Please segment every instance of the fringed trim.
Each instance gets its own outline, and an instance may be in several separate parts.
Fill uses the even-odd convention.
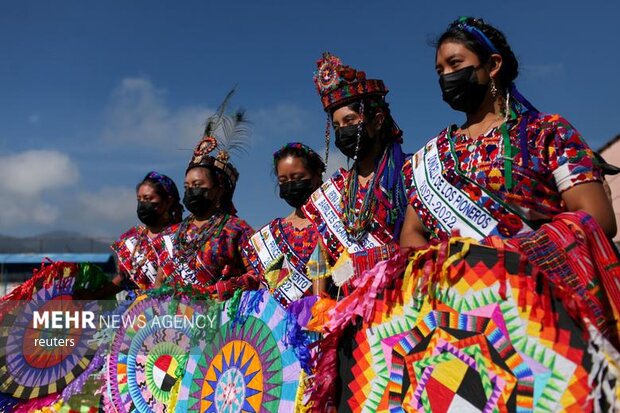
[[[243,291],[237,290],[229,300],[228,300],[226,308],[228,318],[232,320],[236,318],[238,313],[242,294],[242,292]]]
[[[97,290],[103,286],[109,281],[106,275],[99,266],[88,263],[81,263],[79,266],[79,271],[77,273],[73,289]]]
[[[593,403],[592,407],[583,405],[584,411],[590,410],[591,407],[595,413],[610,412],[620,412],[620,354],[614,347],[592,324],[588,319],[583,320],[587,325],[590,337],[587,350],[591,357],[592,361],[592,368],[588,377],[588,383],[592,389],[587,400]],[[602,410],[605,405],[607,410]],[[604,404],[600,403],[605,400]]]
[[[303,329],[312,317],[312,309],[314,305],[319,299],[315,295],[298,300],[291,303],[287,309],[286,320],[286,333],[284,339],[284,344],[293,348],[302,368],[304,372],[311,374],[311,345],[317,339],[317,334]]]
[[[470,238],[454,237],[448,240],[423,249],[413,250],[409,257],[404,277],[403,289],[414,291],[415,308],[420,309],[427,295],[433,308],[437,305],[438,286],[446,283],[453,284],[457,283],[463,275],[462,266],[455,267],[457,261],[463,260],[469,252],[472,244],[478,244],[475,240]],[[461,251],[453,252],[453,246],[458,243],[462,244]]]
[[[311,316],[310,320],[306,324],[306,328],[311,331],[319,332],[323,332],[324,328],[327,323],[329,319],[329,312],[336,306],[337,302],[333,299],[332,299],[327,295],[323,295],[314,304],[311,309]]]
[[[315,373],[311,381],[311,385],[308,391],[309,397],[310,411],[314,413],[321,413],[330,412],[335,404],[334,398],[336,391],[338,372],[337,368],[339,335],[335,334],[331,334],[319,342],[318,354],[321,354],[315,361],[314,371]]]
[[[27,300],[32,298],[35,292],[42,287],[46,288],[50,286],[55,279],[57,281],[63,285],[67,286],[69,282],[74,281],[74,278],[69,276],[76,274],[78,270],[77,264],[72,264],[60,262],[52,262],[48,260],[42,263],[40,269],[33,271],[33,276],[29,279],[14,289],[0,300],[0,322],[7,313],[6,308],[12,306],[11,301]]]
[[[311,378],[307,375],[305,371],[302,371],[300,377],[299,385],[297,391],[295,399],[295,413],[307,413],[311,411],[311,404],[310,404],[307,396],[306,391],[311,384]]]
[[[0,394],[0,412],[12,412],[14,407],[19,404],[20,400],[6,395],[4,394]]]
[[[266,290],[250,291],[243,292],[242,290],[236,290],[232,298],[227,302],[229,303],[226,308],[228,317],[231,321],[232,328],[243,325],[247,319],[252,313],[257,314],[259,310],[259,307],[263,300]]]
[[[88,380],[95,371],[101,369],[104,364],[105,360],[103,355],[104,353],[104,347],[99,347],[93,358],[87,368],[62,391],[61,396],[63,400],[69,400],[73,396],[79,393],[81,393],[87,380]]]
[[[31,400],[25,401],[14,407],[13,413],[31,413],[35,412],[40,411],[45,408],[50,408],[59,401],[59,394],[55,393],[44,397],[36,398]]]

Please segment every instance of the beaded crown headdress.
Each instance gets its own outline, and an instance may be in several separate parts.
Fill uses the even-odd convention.
[[[205,130],[202,138],[194,149],[192,157],[186,170],[189,170],[195,167],[200,167],[215,168],[223,173],[231,187],[234,190],[240,174],[230,161],[230,156],[232,152],[245,152],[249,144],[250,132],[249,124],[242,110],[238,110],[234,115],[230,116],[225,114],[226,107],[235,90],[234,88],[228,94],[215,113],[207,118]],[[218,153],[214,156],[210,154],[219,148]]]
[[[343,65],[341,59],[333,55],[328,52],[324,52],[322,56],[317,62],[317,69],[314,74],[314,82],[316,86],[322,102],[325,111],[329,111],[335,107],[364,96],[369,95],[376,95],[383,96],[387,94],[388,90],[381,79],[367,79],[364,71],[359,71],[349,66]]]

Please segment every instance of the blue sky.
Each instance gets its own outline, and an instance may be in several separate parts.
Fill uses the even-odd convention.
[[[233,158],[241,174],[235,199],[240,215],[256,227],[289,211],[285,203],[277,198],[271,167],[271,153],[287,141],[302,140],[322,152],[325,117],[312,82],[315,62],[325,49],[339,55],[345,63],[367,72],[368,78],[382,78],[390,90],[388,97],[395,118],[405,132],[405,150],[414,151],[446,125],[463,120],[442,101],[434,69],[434,50],[429,44],[453,19],[461,15],[480,16],[503,30],[520,61],[521,72],[516,85],[542,111],[561,113],[578,128],[595,149],[620,132],[617,121],[620,110],[620,55],[618,51],[620,2],[520,1],[501,6],[498,1],[395,1],[373,2],[198,1],[12,2],[0,0],[0,234],[29,235],[61,229],[112,239],[135,222],[134,185],[151,169],[170,175],[180,187],[192,147],[199,140],[204,120],[233,85],[239,84],[232,106],[245,108],[255,130],[249,155]],[[333,156],[332,167],[344,158]]]

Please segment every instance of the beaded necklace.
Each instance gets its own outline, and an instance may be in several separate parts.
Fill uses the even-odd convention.
[[[345,228],[350,238],[357,242],[365,235],[371,223],[377,202],[377,197],[374,190],[376,179],[376,174],[374,174],[368,186],[368,189],[364,196],[361,207],[358,212],[356,207],[357,201],[357,195],[359,188],[359,180],[357,172],[357,167],[354,167],[348,175],[344,193],[341,201],[341,205],[343,209]]]
[[[181,223],[176,236],[173,241],[175,253],[175,261],[180,262],[188,262],[188,258],[195,257],[198,251],[208,239],[219,236],[225,224],[228,220],[230,214],[222,214],[216,213],[210,217],[208,221],[198,230],[198,234],[193,239],[189,239],[188,232],[191,223],[194,219],[193,214]]]

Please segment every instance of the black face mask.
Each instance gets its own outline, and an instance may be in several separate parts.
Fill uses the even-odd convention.
[[[475,73],[476,67],[469,66],[459,70],[439,77],[439,82],[442,92],[443,100],[451,106],[455,110],[467,113],[473,113],[480,107],[486,95],[489,84],[479,84]]]
[[[205,214],[208,211],[212,204],[212,202],[207,196],[208,192],[208,188],[187,188],[184,194],[183,203],[188,210],[194,215],[201,216]]]
[[[288,203],[292,208],[300,208],[308,199],[315,189],[311,179],[301,179],[303,180],[288,181],[280,184],[280,197]]]
[[[366,128],[366,124],[362,121],[361,126],[359,147],[356,154],[356,150],[358,139],[358,124],[338,128],[335,133],[336,137],[335,142],[336,146],[346,157],[354,159],[357,154],[357,160],[362,159],[366,156],[372,147],[373,141],[369,136]]]
[[[155,226],[159,222],[160,218],[159,214],[156,210],[158,204],[151,202],[139,201],[137,208],[137,215],[139,220],[147,226]]]

